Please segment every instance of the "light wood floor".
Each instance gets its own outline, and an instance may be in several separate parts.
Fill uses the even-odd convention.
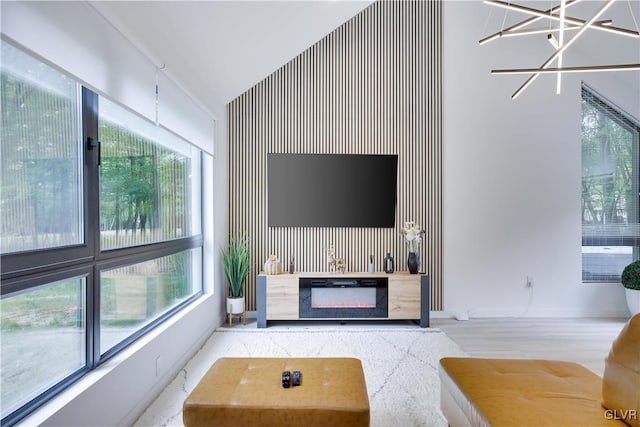
[[[479,357],[502,358],[553,359],[577,362],[601,376],[604,369],[604,359],[608,353],[612,342],[619,333],[627,319],[594,318],[574,319],[503,318],[495,319],[473,319],[466,321],[432,318],[431,325],[443,331],[469,355]]]

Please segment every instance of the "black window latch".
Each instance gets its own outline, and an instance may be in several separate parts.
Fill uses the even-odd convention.
[[[87,149],[90,151],[94,151],[92,150],[97,149],[98,153],[98,165],[102,164],[101,163],[101,158],[100,141],[89,137],[87,139]]]

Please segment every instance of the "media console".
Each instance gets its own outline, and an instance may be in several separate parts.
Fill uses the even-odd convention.
[[[348,320],[363,319],[414,320],[422,327],[429,327],[429,276],[404,273],[298,273],[273,275],[260,274],[257,279],[257,328],[265,328],[269,320]]]

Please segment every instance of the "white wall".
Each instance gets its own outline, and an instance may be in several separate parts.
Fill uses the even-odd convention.
[[[444,306],[447,313],[456,315],[483,316],[626,316],[627,312],[622,286],[613,284],[581,284],[581,227],[580,204],[581,156],[580,145],[580,78],[640,118],[640,73],[623,75],[600,74],[564,76],[562,95],[555,95],[555,77],[542,76],[514,101],[510,96],[527,77],[490,75],[490,69],[539,66],[552,52],[551,46],[533,38],[502,39],[479,47],[478,40],[500,28],[503,12],[489,11],[490,7],[479,1],[447,1],[443,7],[444,228]],[[499,17],[498,24],[484,28],[490,13]],[[534,285],[531,295],[525,286],[526,275],[533,277]],[[640,62],[640,49],[634,62]]]
[[[229,146],[228,111],[226,105],[213,112],[217,118],[216,132],[217,140],[215,151],[213,170],[213,195],[210,208],[213,214],[214,240],[210,249],[210,259],[215,260],[213,264],[215,269],[213,281],[215,285],[214,294],[218,296],[215,303],[216,313],[216,325],[223,323],[226,313],[225,300],[227,285],[220,250],[228,244],[229,226],[229,177]],[[211,220],[206,213],[205,214],[206,220]]]

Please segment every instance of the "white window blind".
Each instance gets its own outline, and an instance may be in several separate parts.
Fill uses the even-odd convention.
[[[2,2],[2,34],[75,77],[83,83],[154,122],[156,121],[156,76],[160,87],[158,113],[159,124],[174,132],[206,152],[214,154],[214,118],[168,77],[130,42],[88,4],[84,2]]]

